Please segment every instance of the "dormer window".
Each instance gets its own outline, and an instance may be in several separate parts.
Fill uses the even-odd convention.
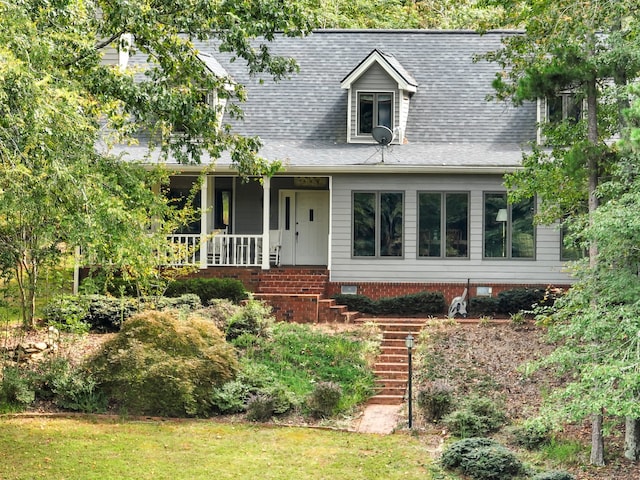
[[[381,125],[393,130],[393,93],[376,93],[362,92],[358,94],[358,135],[370,135],[374,127]]]
[[[557,125],[563,122],[574,125],[583,119],[586,110],[583,98],[573,91],[564,91],[552,96],[538,99],[538,144],[543,144],[548,143],[549,139],[546,139],[541,127],[545,124]]]
[[[381,126],[389,128],[394,134],[393,143],[403,143],[405,139],[405,133],[411,97],[417,90],[417,82],[400,63],[394,56],[375,49],[341,81],[341,88],[348,90],[347,123],[347,143],[376,143],[371,134],[376,127]]]

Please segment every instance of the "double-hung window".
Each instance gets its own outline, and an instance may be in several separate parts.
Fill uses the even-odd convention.
[[[535,253],[534,199],[529,199],[513,204],[508,204],[506,193],[486,193],[484,197],[484,258],[511,258],[534,259]]]
[[[404,192],[354,192],[352,205],[353,221],[353,236],[352,253],[354,257],[401,257],[403,253],[403,238]]]
[[[420,192],[418,196],[418,257],[453,257],[457,258],[468,257],[469,211],[469,194],[464,192],[455,193],[441,192]]]
[[[371,134],[373,128],[377,126],[386,126],[393,131],[393,94],[389,92],[385,93],[361,92],[358,95],[358,135]]]

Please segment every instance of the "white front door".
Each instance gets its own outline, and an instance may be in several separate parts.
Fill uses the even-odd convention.
[[[280,191],[280,228],[282,232],[281,263],[285,265],[327,265],[328,255],[328,236],[329,218],[328,211],[329,201],[328,191]]]

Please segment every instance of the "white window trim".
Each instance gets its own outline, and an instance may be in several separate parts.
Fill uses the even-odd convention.
[[[398,98],[396,90],[374,90],[368,89],[354,90],[354,95],[351,95],[352,90],[350,89],[348,121],[348,134],[347,143],[376,143],[371,134],[358,134],[360,121],[359,114],[359,100],[360,94],[392,94],[392,127],[391,129],[394,133],[394,139],[392,143],[399,143],[398,135],[395,134],[398,128],[398,115],[397,117]],[[355,109],[355,119],[351,119],[351,114]]]

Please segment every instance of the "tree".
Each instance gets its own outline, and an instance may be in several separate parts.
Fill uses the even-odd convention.
[[[586,114],[555,123],[546,123],[540,128],[549,148],[533,147],[532,153],[524,155],[523,170],[507,177],[506,182],[512,201],[537,195],[540,199],[539,221],[546,223],[571,220],[575,226],[586,211],[586,224],[593,226],[600,199],[598,185],[599,178],[610,174],[620,158],[618,148],[608,140],[621,130],[622,109],[625,105],[623,94],[629,80],[638,76],[639,68],[637,2],[619,1],[594,2],[570,0],[525,0],[499,1],[489,0],[483,3],[497,8],[503,6],[505,15],[501,23],[524,27],[524,34],[505,37],[504,48],[485,57],[500,63],[503,68],[494,83],[499,99],[512,99],[516,104],[540,98],[550,99],[560,94],[570,95],[579,107],[584,105]],[[602,434],[602,411],[599,404],[581,404],[582,414],[592,414],[592,464],[604,464],[604,444]],[[593,312],[603,312],[609,304],[601,295],[589,296],[590,306],[571,310],[575,315],[564,320],[571,323],[600,322]],[[588,238],[590,274],[598,269],[598,244],[595,235]],[[578,351],[582,344],[596,341],[596,350],[601,345],[585,332],[574,345]]]
[[[296,71],[294,60],[271,56],[267,44],[279,30],[286,35],[303,35],[311,26],[298,3],[278,0],[213,2],[208,0],[117,2],[65,0],[52,3],[47,0],[8,1],[0,3],[0,192],[0,273],[18,281],[25,326],[33,326],[39,275],[43,267],[55,264],[78,244],[96,260],[137,277],[153,274],[160,252],[166,249],[166,233],[177,225],[170,205],[151,187],[166,180],[166,174],[114,159],[95,146],[107,141],[136,141],[136,132],[149,132],[152,146],[185,162],[198,162],[205,151],[215,158],[228,149],[240,174],[271,174],[276,167],[258,157],[259,139],[236,136],[228,127],[218,128],[221,110],[202,103],[203,92],[216,92],[220,96],[242,100],[245,92],[240,84],[229,92],[227,81],[207,74],[192,41],[217,36],[225,51],[232,51],[247,62],[252,72],[270,72],[277,80]],[[127,49],[147,55],[149,66],[144,72],[126,71],[102,61],[106,49]],[[263,43],[254,48],[251,38],[263,36]],[[229,107],[233,115],[242,114],[238,107]],[[125,41],[132,36],[135,41],[130,45]]]

